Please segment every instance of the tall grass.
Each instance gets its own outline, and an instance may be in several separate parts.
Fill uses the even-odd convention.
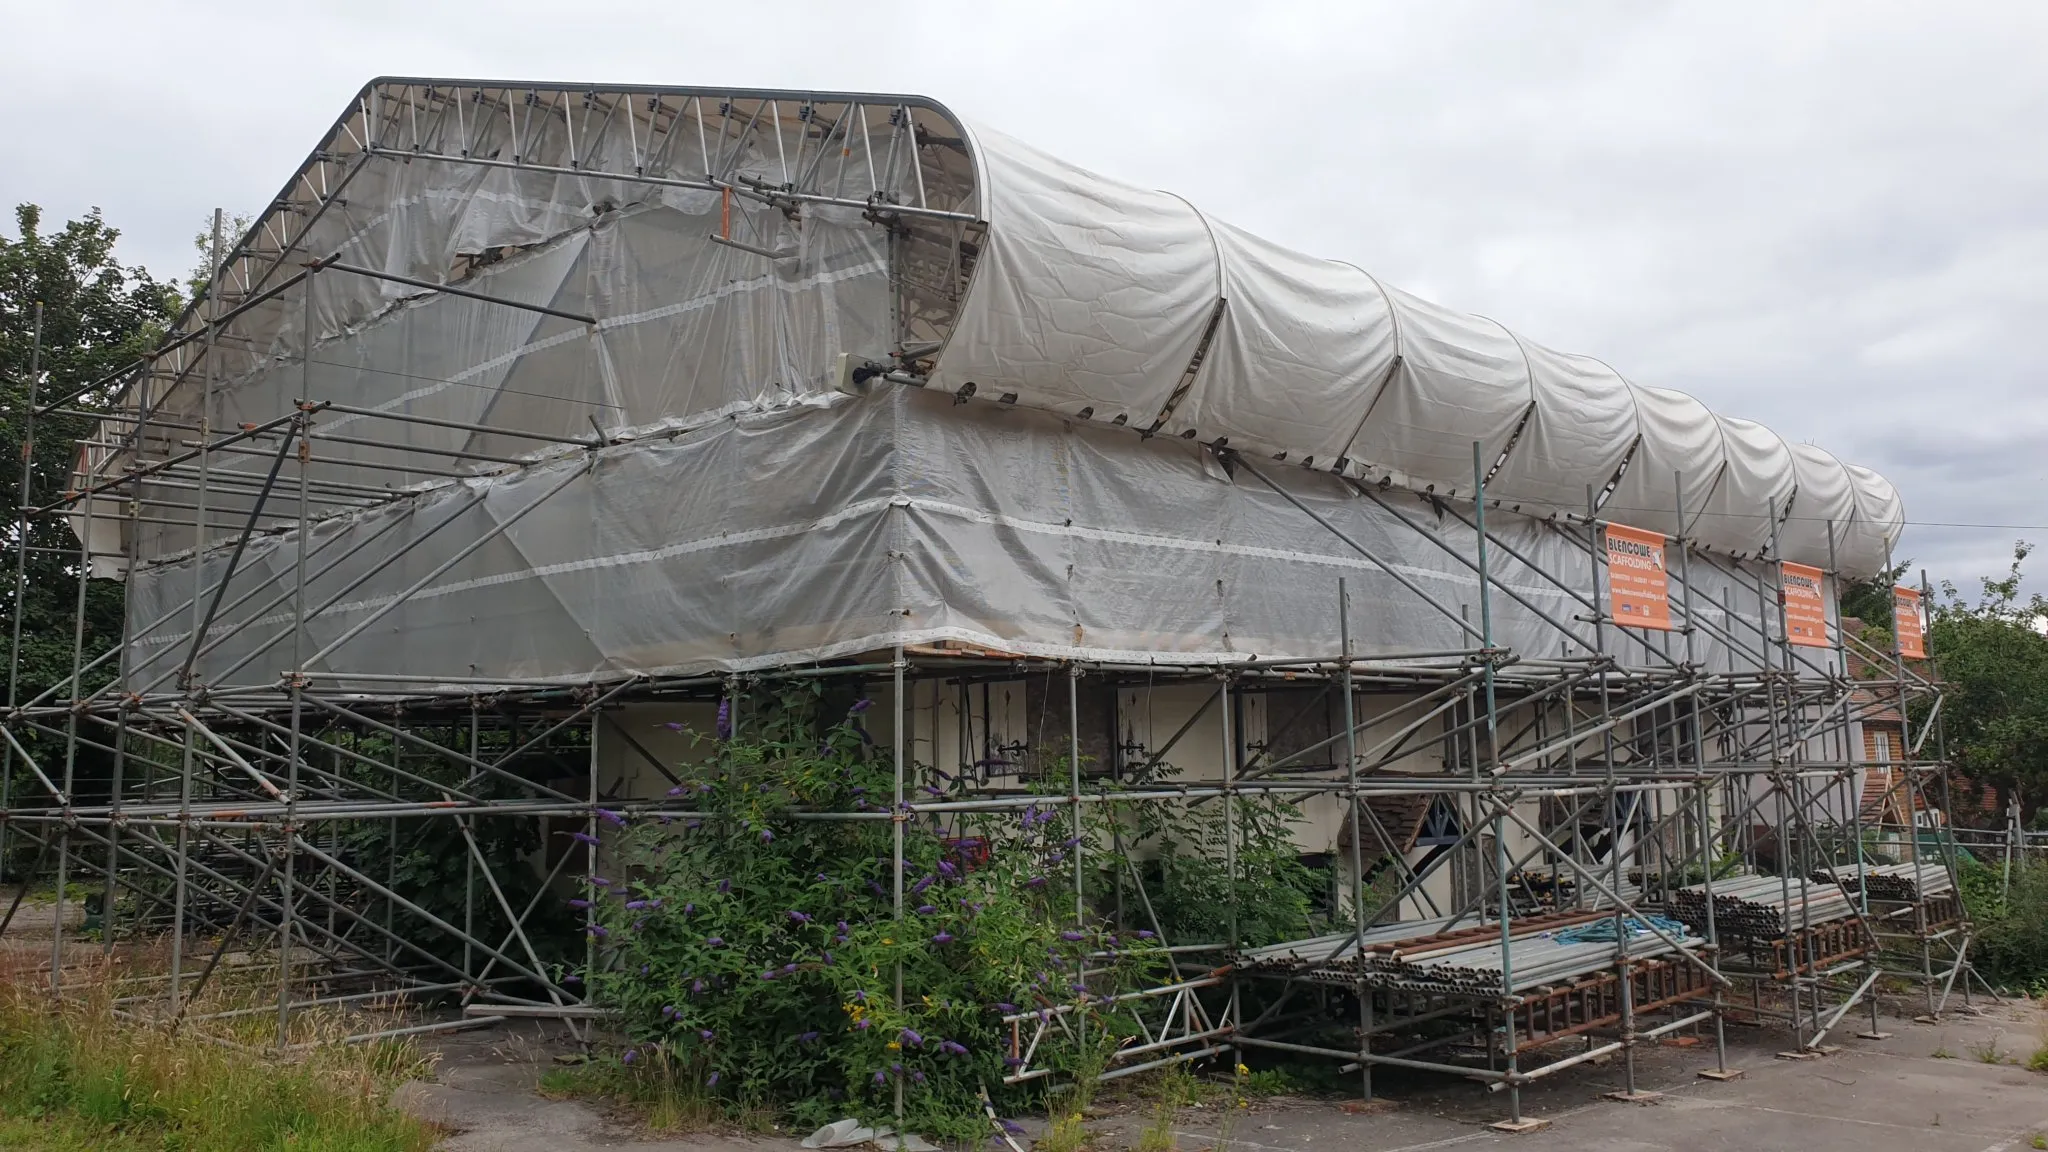
[[[112,1011],[111,981],[103,975],[89,984],[68,986],[66,1004],[52,1009],[37,975],[0,980],[0,1146],[61,1150],[291,1150],[295,1152],[427,1152],[439,1135],[433,1128],[387,1106],[389,1089],[420,1062],[406,1045],[318,1048],[285,1062],[259,1050],[211,1041],[192,1032],[121,1022]]]

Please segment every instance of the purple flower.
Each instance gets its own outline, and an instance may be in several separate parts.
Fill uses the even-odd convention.
[[[1018,1010],[1016,1005],[1005,1002],[999,1002],[992,1006],[999,1011],[1006,1014],[1015,1014]]]
[[[717,887],[717,891],[722,894],[729,894],[731,890],[731,883],[729,879],[721,879]]]
[[[588,929],[588,934],[593,938],[603,938],[609,935],[608,931],[604,926],[598,925],[590,925]]]
[[[830,878],[824,873],[820,872],[815,875],[815,881],[819,883],[830,883]]]
[[[774,970],[768,970],[761,973],[760,979],[764,981],[771,981],[775,979],[777,974]]]
[[[911,890],[913,894],[922,895],[935,881],[936,877],[932,875],[928,875],[918,880],[913,886]]]
[[[649,907],[649,901],[642,899],[628,900],[624,906],[628,910],[632,910],[636,911]]]
[[[705,944],[709,947],[717,948],[726,945],[721,937],[713,936],[706,939]]]
[[[903,1071],[903,1065],[899,1062],[892,1062],[890,1066],[890,1071],[900,1075]]]
[[[681,732],[685,730],[685,725],[680,722],[674,721],[669,721],[658,726],[674,732]]]
[[[818,1040],[820,1036],[819,1031],[809,1031],[799,1035],[797,1039],[800,1044],[809,1044]]]
[[[685,916],[694,915],[695,909],[694,903],[686,903],[683,907],[683,912]]]
[[[611,885],[609,880],[601,876],[591,875],[588,879],[589,883],[597,887],[608,889]]]
[[[692,994],[701,994],[705,987],[704,982],[700,979],[694,979],[691,985],[691,989]]]
[[[911,1075],[912,1080],[917,1083],[923,1083],[925,1080],[925,1074],[920,1070],[912,1070]]]
[[[771,830],[763,828],[760,833],[760,841],[765,844],[773,842],[775,838],[774,834]]]
[[[1047,882],[1046,876],[1034,876],[1025,881],[1025,886],[1029,888],[1041,888],[1045,886]]]
[[[918,915],[930,915],[935,914],[938,910],[935,906],[928,904],[921,905],[915,910]]]
[[[1081,843],[1081,837],[1077,835],[1068,839],[1063,843],[1063,847],[1069,848],[1073,848]]]
[[[871,1021],[865,1018],[856,1021],[855,1026],[856,1030],[868,1030],[871,1026]]]
[[[829,951],[821,951],[822,962],[826,966],[831,966],[835,963]]]
[[[851,714],[857,714],[865,712],[872,706],[873,702],[871,698],[863,698],[858,700],[851,706],[849,710]]]
[[[629,1048],[624,1053],[622,1057],[622,1062],[626,1064],[631,1064],[635,1062],[637,1058],[637,1050]]]
[[[685,821],[685,830],[695,830],[702,827],[702,821],[698,819],[690,819]]]
[[[572,839],[578,842],[590,845],[595,845],[599,843],[597,838],[581,831],[573,831],[568,834]]]
[[[719,703],[716,719],[716,734],[720,740],[730,739],[733,734],[730,698],[722,698]]]
[[[706,1084],[707,1087],[715,1087],[719,1080],[719,1073],[714,1071],[707,1077]]]
[[[666,1019],[671,1019],[675,1017],[677,1011],[674,1005],[665,1005],[662,1010],[662,1016]]]
[[[1150,930],[1139,930],[1136,935],[1140,939],[1147,940],[1155,938],[1155,933]]]
[[[625,827],[628,823],[628,819],[618,811],[601,808],[596,808],[596,813],[599,817],[618,827]]]
[[[792,962],[785,965],[782,970],[783,974],[791,974],[797,971],[798,965]]]
[[[1000,1120],[999,1123],[1005,1132],[1015,1135],[1022,1134],[1026,1131],[1021,1125],[1009,1120]],[[1015,1059],[1010,1059],[1005,1061],[1013,1066],[1021,1066],[1023,1061]]]
[[[1021,1067],[1024,1063],[1023,1059],[1013,1056],[1006,1056],[1003,1063],[1008,1067]],[[1005,1121],[1005,1130],[1020,1133],[1024,1130],[1021,1127]]]
[[[886,1077],[884,1072],[879,1070],[874,1073],[873,1082],[878,1085],[886,1084]]]
[[[900,1042],[907,1047],[917,1047],[922,1045],[923,1037],[913,1029],[905,1028],[900,1031],[899,1038]]]
[[[956,867],[948,861],[941,860],[938,865],[940,872],[949,878],[954,876],[958,873]]]
[[[571,908],[582,909],[587,909],[592,906],[589,900],[581,898],[572,898],[566,902]]]
[[[1072,942],[1077,942],[1084,939],[1084,934],[1080,932],[1072,930],[1067,930],[1060,933],[1060,938],[1065,941]]]
[[[951,942],[956,938],[948,932],[942,931],[930,937],[932,943],[943,944]]]
[[[789,919],[796,923],[808,923],[813,919],[811,915],[797,910],[790,910],[788,914]]]
[[[933,797],[942,797],[944,794],[943,790],[934,785],[927,784],[920,787],[920,790]]]
[[[939,1046],[941,1052],[953,1055],[964,1056],[968,1054],[968,1049],[960,1043],[950,1040],[942,1040]]]
[[[715,1039],[715,1032],[710,1029],[703,1029],[699,1031],[699,1036],[702,1041],[708,1043]]]
[[[683,785],[679,784],[667,790],[667,795],[671,797],[679,797],[685,790]]]

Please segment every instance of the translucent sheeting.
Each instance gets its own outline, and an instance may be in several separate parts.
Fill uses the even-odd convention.
[[[307,658],[355,633],[311,666],[315,673],[370,671],[437,677],[550,677],[751,668],[946,639],[1029,654],[1115,660],[1328,656],[1340,577],[1346,580],[1362,655],[1478,647],[1458,619],[1477,620],[1474,535],[1398,489],[1383,497],[1423,532],[1328,474],[1272,463],[1260,469],[1378,558],[1363,557],[1247,473],[1222,474],[1197,446],[987,406],[958,406],[930,392],[891,390],[862,401],[841,398],[727,420],[678,437],[626,444],[495,478],[457,483],[406,502],[317,525],[309,541]],[[1541,572],[1495,549],[1494,643],[1532,655],[1585,655],[1593,641],[1574,595],[1589,578],[1585,553],[1565,532],[1505,513],[1488,525]],[[271,683],[295,662],[287,629],[298,541],[285,533],[252,539],[199,665],[205,683]],[[1727,642],[1755,645],[1754,574],[1696,557],[1689,589],[1673,570],[1673,600],[1699,624],[1692,658],[1714,671],[1734,668]],[[171,675],[188,648],[190,567],[175,563],[146,569],[133,580],[131,685]],[[1685,655],[1682,636],[1610,628],[1606,648],[1628,667],[1668,667]],[[208,556],[208,584],[226,563],[219,550]],[[480,540],[482,546],[437,576],[432,574]]]
[[[199,342],[167,354],[157,380],[177,378],[161,410],[187,426],[265,423],[303,397],[490,430],[407,423],[332,411],[313,420],[314,518],[377,495],[441,486],[577,450],[558,442],[692,437],[720,420],[765,418],[829,404],[839,355],[927,368],[933,388],[978,397],[946,418],[980,428],[982,401],[1006,398],[1092,427],[1083,456],[945,464],[945,454],[1053,451],[1045,441],[941,445],[925,422],[897,448],[899,463],[938,453],[933,477],[981,485],[955,502],[985,510],[1052,491],[1098,502],[1090,522],[1136,541],[1194,520],[1164,495],[1197,501],[1202,516],[1243,516],[1246,537],[1282,531],[1254,496],[1226,505],[1171,483],[1146,489],[1162,440],[1221,444],[1302,484],[1377,480],[1431,496],[1472,496],[1475,443],[1492,502],[1534,518],[1583,509],[1590,488],[1608,519],[1688,536],[1722,556],[1752,557],[1767,547],[1775,510],[1783,558],[1825,566],[1831,530],[1839,570],[1855,577],[1877,571],[1904,521],[1898,495],[1885,480],[1667,390],[1632,384],[1596,359],[1546,349],[1494,323],[1403,293],[1348,264],[1296,253],[1203,214],[1180,197],[1107,180],[915,98],[672,90],[619,92],[390,81],[372,86],[281,199],[304,235],[274,209],[250,235],[292,237],[291,252],[493,296],[481,301],[332,268],[312,278],[311,320],[300,288],[252,305],[198,373]],[[217,541],[247,514],[279,438],[267,435],[225,452],[212,466],[245,474],[208,497]],[[1001,561],[1143,583],[1151,574],[1113,575],[1131,556],[1101,541],[1072,539]],[[157,560],[193,545],[187,527],[114,523],[99,504],[94,549]],[[1250,582],[1236,607],[1215,606],[1216,634],[1284,642],[1292,625],[1261,621]],[[1063,628],[1099,631],[1179,608],[1071,600]],[[524,523],[503,540],[507,579],[556,547]],[[902,568],[957,565],[961,549],[935,528],[929,555],[888,558]],[[1210,587],[1266,562],[1233,553],[1207,557]],[[191,493],[190,474],[141,485],[144,500]],[[281,491],[267,508],[273,528],[298,515],[295,496]],[[648,502],[679,499],[673,478],[654,470]],[[735,533],[756,530],[768,517],[729,510]],[[636,646],[592,639],[593,661]],[[730,489],[742,509],[767,502],[761,493]],[[266,281],[243,250],[234,274]],[[690,650],[674,663],[737,658]],[[477,516],[499,509],[499,478]]]

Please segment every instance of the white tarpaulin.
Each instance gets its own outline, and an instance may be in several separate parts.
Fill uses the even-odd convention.
[[[347,407],[311,419],[306,652],[327,670],[554,677],[764,664],[946,637],[1043,655],[1227,657],[1326,654],[1339,575],[1352,587],[1363,653],[1469,646],[1475,441],[1496,531],[1530,562],[1495,556],[1497,642],[1542,655],[1584,651],[1585,545],[1544,518],[1600,500],[1604,517],[1691,538],[1708,551],[1677,611],[1698,622],[1695,659],[1714,667],[1769,625],[1728,622],[1778,521],[1781,556],[1862,576],[1878,569],[1903,520],[1897,494],[1879,476],[1502,327],[1408,295],[1349,264],[1292,252],[1203,214],[1183,198],[1105,180],[913,98],[505,88],[389,81],[375,85],[308,164],[349,164],[346,211],[303,207],[302,253],[343,261],[293,292],[253,299],[200,374],[188,339],[159,412],[177,427],[263,425],[309,398]],[[187,602],[219,572],[281,440],[258,434],[211,461],[208,521],[220,529],[194,584],[188,521],[93,519],[95,552],[133,552],[131,677],[174,672],[194,621]],[[297,556],[295,468],[288,465],[202,646],[201,678],[267,683],[286,665]],[[887,361],[927,383],[856,401],[833,390],[838,356]],[[1657,667],[1684,653],[1623,629],[1623,662]],[[1371,554],[1352,548],[1251,475],[1263,471]],[[191,464],[142,486],[145,498],[190,498]],[[257,249],[296,224],[265,217],[243,247]],[[462,287],[466,297],[378,278],[360,269]]]

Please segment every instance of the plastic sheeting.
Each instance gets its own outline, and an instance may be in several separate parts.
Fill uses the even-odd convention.
[[[446,143],[356,159],[345,210],[316,216],[306,250],[495,298],[465,298],[333,269],[245,313],[214,356],[207,420],[216,428],[273,420],[303,397],[369,410],[314,417],[308,604],[317,609],[300,649],[327,670],[556,677],[767,665],[935,638],[1028,653],[1126,659],[1328,655],[1337,575],[1350,578],[1365,652],[1470,647],[1471,531],[1424,497],[1471,497],[1476,442],[1498,533],[1544,572],[1496,555],[1498,642],[1541,655],[1584,652],[1583,604],[1554,580],[1587,571],[1584,552],[1542,519],[1596,502],[1606,518],[1688,536],[1717,555],[1694,571],[1695,661],[1714,667],[1765,625],[1718,618],[1755,595],[1754,574],[1734,562],[1779,541],[1779,555],[1860,576],[1878,570],[1903,518],[1897,495],[1879,476],[1701,405],[1383,284],[1356,266],[1298,254],[1207,216],[1178,196],[1117,184],[906,98],[462,90],[436,98],[505,114],[470,130],[482,157],[513,150],[535,169],[470,165]],[[269,682],[292,658],[283,639],[297,547],[289,479],[238,569],[200,662],[205,682]],[[194,583],[189,528],[94,518],[96,551],[134,550],[131,672],[149,681],[174,665]],[[217,456],[208,517],[224,534],[244,518],[279,439],[269,435]],[[854,401],[831,390],[839,354],[875,359],[930,341],[908,360],[936,387]],[[571,112],[598,119],[659,104],[665,141],[573,138]],[[1204,445],[1232,448],[1373,552],[1364,558]],[[189,362],[160,410],[188,426],[201,416],[200,380]],[[1658,667],[1678,639],[1621,630],[1624,661]],[[703,169],[750,189],[806,187],[802,200],[680,187]],[[319,155],[348,154],[372,129],[347,118]],[[142,485],[145,499],[189,494],[187,479]],[[1384,480],[1397,517],[1353,482]],[[617,174],[653,158],[667,184]],[[343,501],[391,493],[403,498],[351,513]],[[217,535],[198,583],[228,562]],[[611,443],[595,455],[560,440]]]
[[[1200,447],[986,406],[957,407],[930,392],[895,389],[861,401],[841,398],[722,421],[691,433],[580,454],[320,524],[309,539],[307,657],[336,645],[310,671],[403,673],[416,676],[561,678],[760,667],[946,639],[1023,654],[1092,659],[1203,661],[1329,655],[1340,577],[1346,581],[1361,655],[1472,648],[1479,642],[1457,622],[1478,620],[1472,531],[1398,490],[1382,497],[1416,526],[1330,475],[1285,466],[1260,470],[1379,558],[1361,556],[1243,469],[1225,475]],[[1504,516],[1488,527],[1541,571],[1494,549],[1494,643],[1536,656],[1585,655],[1594,641],[1578,599],[1590,577],[1585,551],[1564,533],[1529,518]],[[290,533],[253,540],[228,590],[198,667],[209,684],[271,683],[292,663],[290,602],[298,543]],[[1692,658],[1711,671],[1754,665],[1759,623],[1754,571],[1695,559],[1690,588],[1673,572],[1674,600],[1698,625]],[[128,675],[138,689],[174,673],[189,645],[190,568],[168,564],[137,573],[129,603],[138,628]],[[1686,655],[1682,636],[1613,629],[1606,646],[1627,667],[1668,668]],[[481,541],[470,555],[405,598],[402,594]],[[226,565],[217,551],[206,565],[209,584]],[[1418,588],[1455,615],[1429,607]]]
[[[1072,415],[1125,415],[1131,423],[1271,457],[1440,494],[1471,494],[1475,441],[1493,475],[1487,495],[1531,514],[1584,510],[1587,486],[1607,496],[1609,517],[1676,534],[1681,494],[1689,533],[1699,544],[1735,555],[1760,555],[1771,543],[1774,513],[1819,524],[1820,548],[1812,530],[1780,536],[1780,556],[1825,566],[1827,525],[1833,522],[1839,567],[1853,576],[1876,571],[1904,523],[1897,493],[1867,469],[1847,474],[1854,507],[1833,499],[1834,476],[1821,482],[1831,495],[1803,500],[1790,448],[1759,424],[1723,421],[1689,396],[1626,382],[1600,362],[1551,351],[1496,324],[1409,296],[1346,264],[1299,255],[1205,216],[1177,197],[1144,191],[1074,168],[995,131],[975,132],[987,193],[990,241],[932,380],[942,388],[1014,394],[1018,403]],[[1199,339],[1219,302],[1222,316],[1206,346]]]

